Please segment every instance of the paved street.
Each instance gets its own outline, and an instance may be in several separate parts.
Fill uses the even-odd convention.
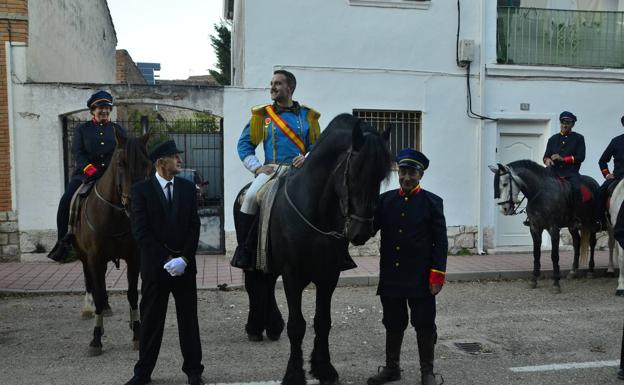
[[[448,283],[438,298],[438,321],[439,335],[437,369],[444,377],[446,384],[478,385],[583,384],[622,384],[615,377],[619,355],[624,299],[613,295],[616,283],[615,278],[564,280],[562,295],[550,294],[548,281],[540,281],[539,289],[531,290],[525,280],[515,280]],[[137,353],[130,349],[130,332],[127,325],[127,304],[123,293],[112,293],[111,300],[115,314],[105,320],[104,354],[100,357],[84,357],[92,330],[92,321],[81,321],[79,315],[82,297],[76,294],[7,294],[0,298],[0,381],[3,385],[48,384],[120,384],[130,376]],[[243,330],[247,308],[246,294],[243,290],[220,291],[200,291],[199,311],[206,378],[210,383],[263,383],[280,380],[286,365],[288,346],[287,337],[275,342],[248,343]],[[333,326],[330,345],[333,361],[344,384],[361,384],[383,364],[384,331],[381,322],[380,304],[373,287],[346,287],[337,288],[333,303]],[[161,355],[152,381],[156,384],[184,384],[174,311],[171,303]],[[418,370],[416,342],[412,330],[408,330],[402,356],[403,378],[397,385],[417,383]],[[314,288],[306,290],[304,304],[308,327],[304,348],[305,357],[309,356],[313,336],[312,321]],[[478,343],[476,355],[458,349],[456,343]],[[286,314],[283,291],[278,290],[278,302]]]

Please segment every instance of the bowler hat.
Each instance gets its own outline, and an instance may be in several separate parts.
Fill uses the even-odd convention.
[[[577,121],[577,117],[572,113],[568,111],[564,111],[560,114],[559,118],[560,122],[562,120],[571,120],[574,122],[576,122]]]
[[[418,168],[425,170],[428,168],[429,163],[429,159],[422,153],[410,147],[400,150],[396,157],[396,161],[399,167]]]
[[[156,162],[156,160],[163,157],[170,156],[176,154],[183,153],[184,151],[178,149],[175,142],[172,140],[168,140],[161,143],[153,149],[149,156],[152,162]]]
[[[101,90],[91,95],[87,102],[87,106],[90,110],[93,107],[102,106],[106,106],[113,107],[113,98],[110,93],[105,91]]]

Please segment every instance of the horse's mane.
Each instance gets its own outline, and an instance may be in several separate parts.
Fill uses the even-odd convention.
[[[551,167],[545,167],[531,160],[525,159],[521,160],[514,161],[508,164],[508,166],[515,170],[522,168],[526,169],[535,174],[539,177],[555,177]]]
[[[128,137],[125,146],[126,158],[131,175],[139,175],[144,173],[146,162],[150,163],[146,148],[146,147],[141,137]]]
[[[352,165],[352,169],[357,176],[354,180],[353,188],[362,191],[366,196],[369,192],[372,195],[377,193],[377,191],[370,191],[372,186],[376,186],[391,173],[393,160],[388,145],[379,132],[367,123],[349,114],[340,114],[333,119],[322,133],[316,143],[313,151],[319,152],[321,157],[325,150],[330,148],[344,152],[348,151],[351,148],[353,127],[359,123],[364,135],[364,142],[358,153],[354,158]]]

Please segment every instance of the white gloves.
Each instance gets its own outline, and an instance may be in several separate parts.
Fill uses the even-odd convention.
[[[187,265],[183,257],[177,257],[172,259],[164,265],[164,269],[168,271],[171,276],[178,276],[183,274]]]

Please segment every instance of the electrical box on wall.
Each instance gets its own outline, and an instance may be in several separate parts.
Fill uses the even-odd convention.
[[[465,66],[468,63],[474,61],[475,53],[475,41],[470,39],[463,39],[459,41],[458,57],[458,61]]]

